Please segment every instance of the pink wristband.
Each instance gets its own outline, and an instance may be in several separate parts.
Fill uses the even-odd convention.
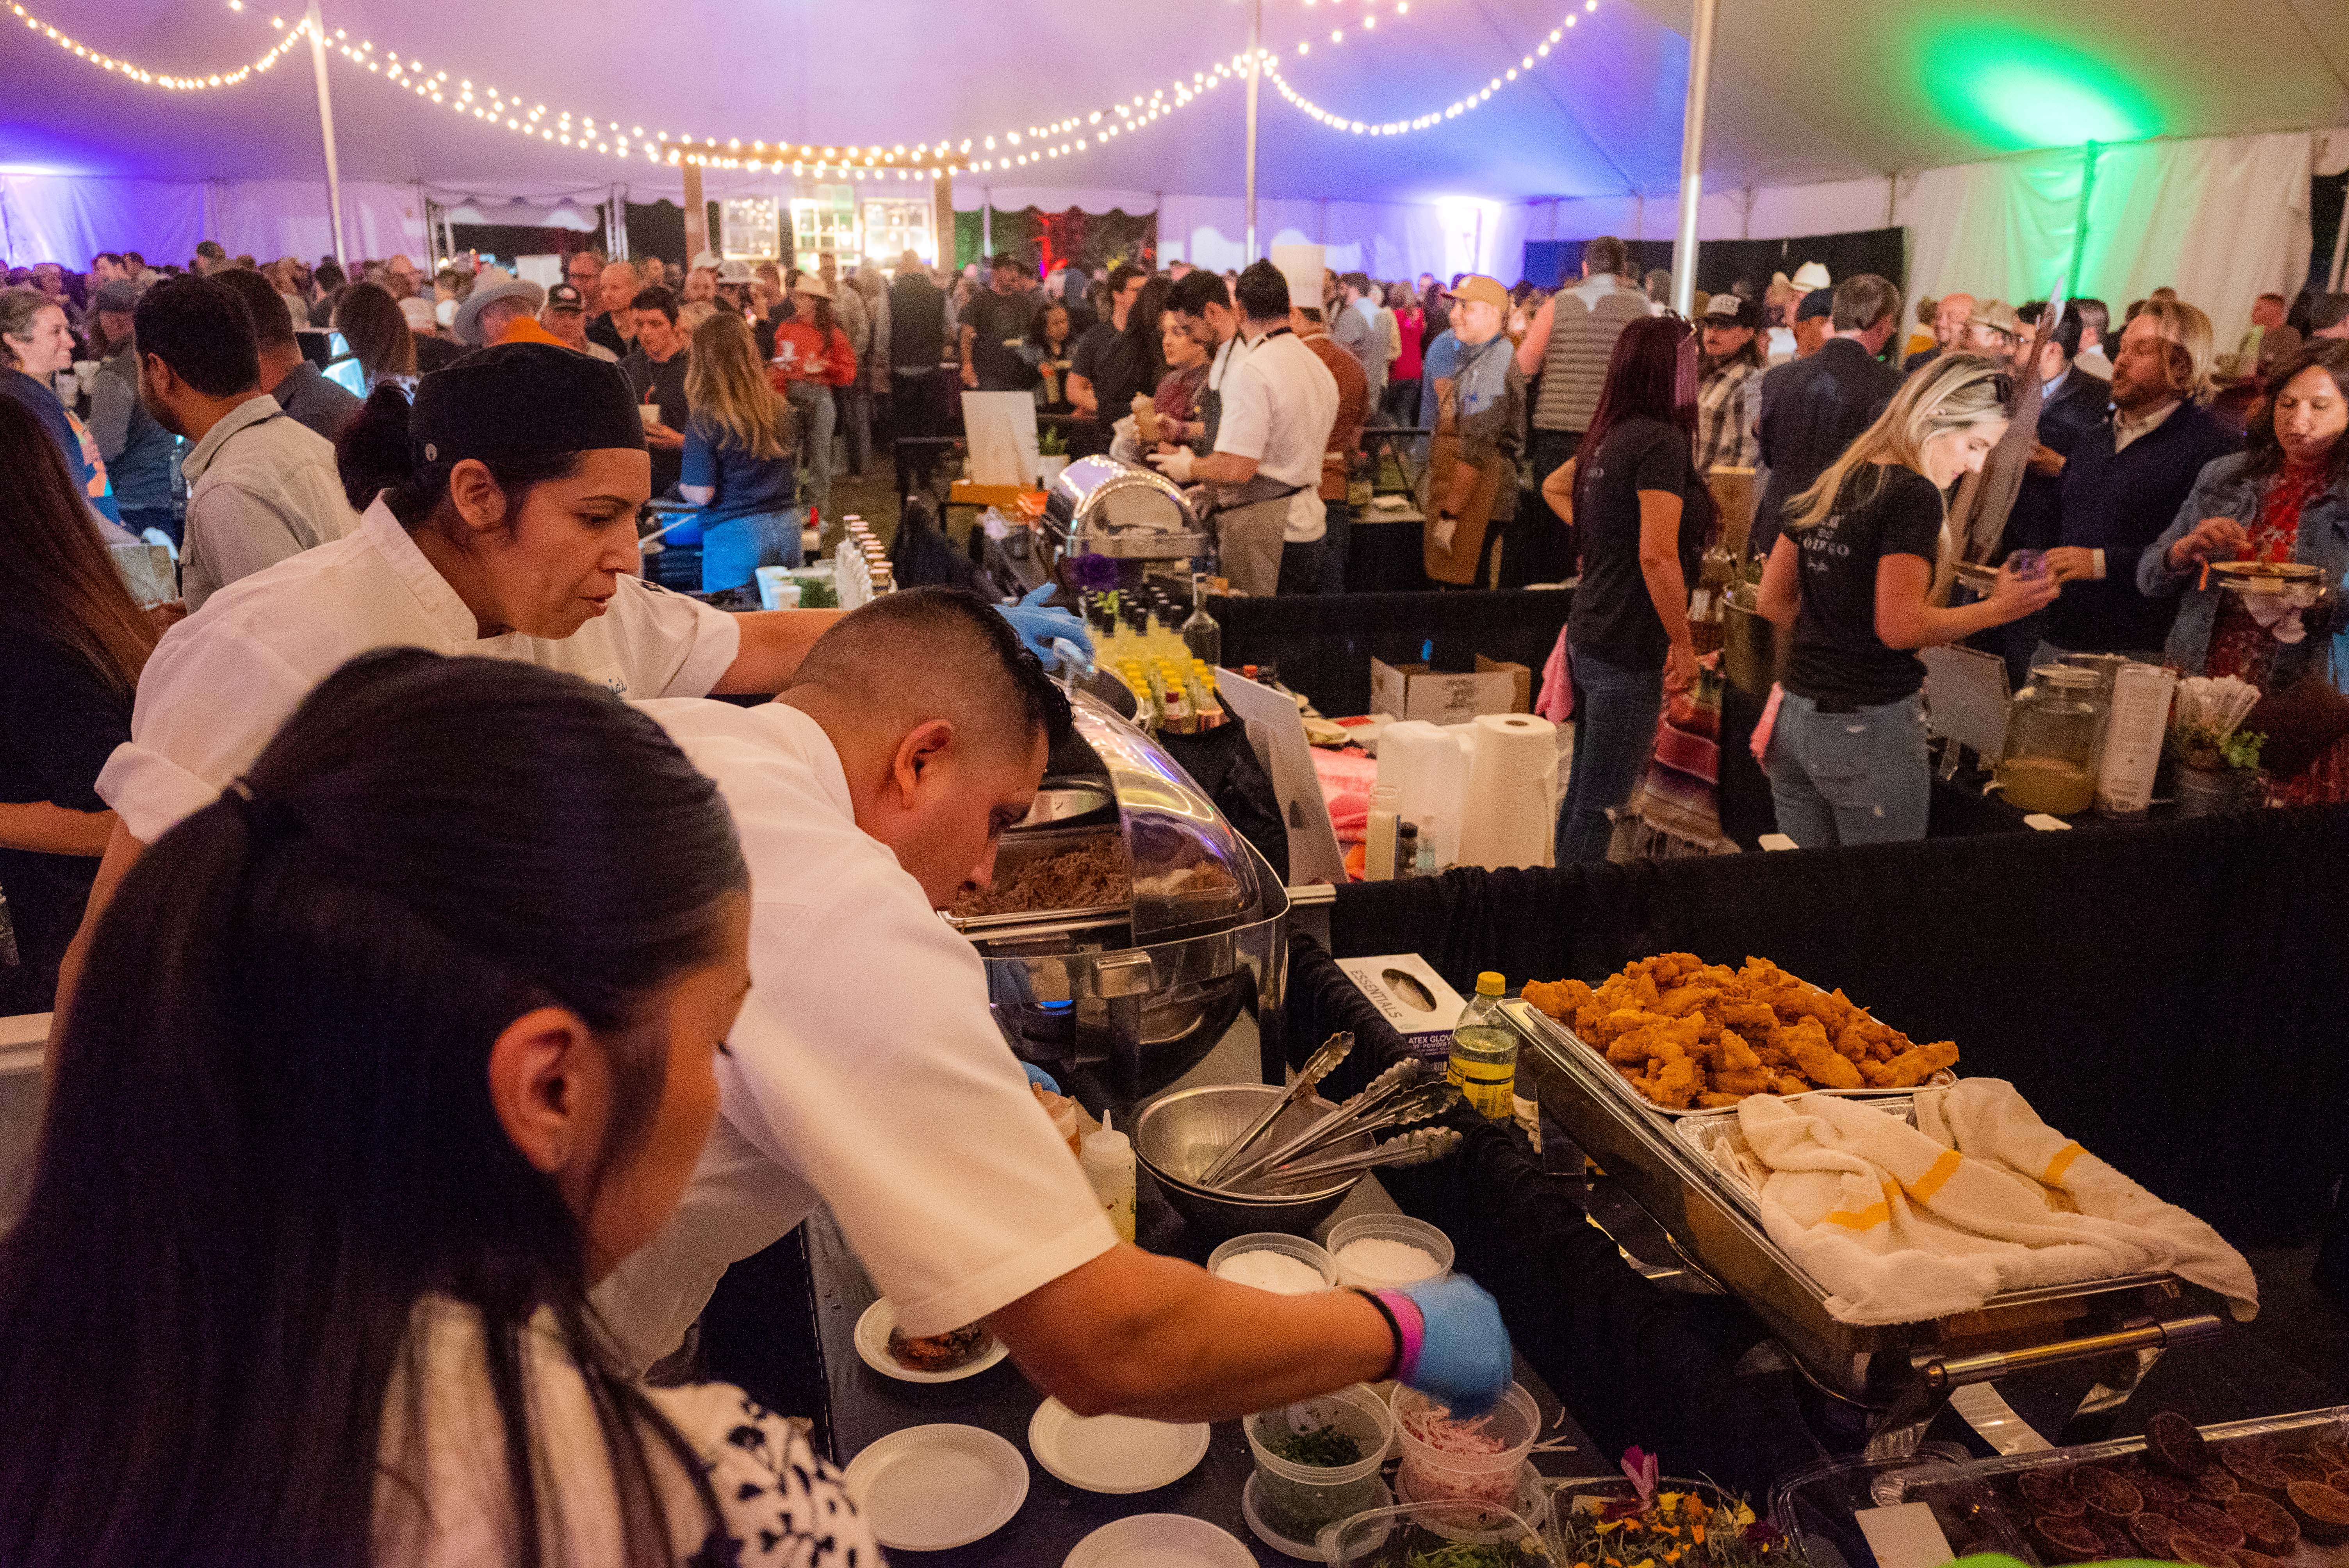
[[[1397,1291],[1381,1289],[1366,1293],[1385,1307],[1392,1317],[1398,1336],[1398,1352],[1392,1375],[1396,1380],[1409,1382],[1417,1364],[1424,1341],[1424,1320],[1417,1305],[1409,1295]]]

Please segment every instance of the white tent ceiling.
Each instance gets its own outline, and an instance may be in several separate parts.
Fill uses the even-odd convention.
[[[1723,0],[1705,163],[1710,189],[1779,186],[1877,176],[2086,137],[2205,136],[2349,122],[2349,5],[2341,0],[2235,0],[2220,14],[2199,0]],[[327,29],[533,104],[670,133],[883,145],[997,133],[1148,95],[1246,47],[1247,0],[1166,0],[1149,5],[885,0],[856,7],[715,0],[605,0],[590,8],[524,0],[487,12],[399,0],[325,0]],[[1262,104],[1261,189],[1267,196],[1417,201],[1445,195],[1502,200],[1673,191],[1678,180],[1688,0],[1264,0],[1265,36],[1290,83],[1336,112],[1375,121],[1437,109],[1517,63],[1574,11],[1563,42],[1474,112],[1399,139],[1335,131],[1305,118],[1267,84]],[[0,170],[191,180],[316,179],[322,163],[306,49],[232,90],[171,93],[94,68],[29,28],[0,27]],[[678,189],[674,171],[531,139],[450,112],[337,57],[331,65],[344,178],[504,194],[593,191],[621,181],[641,199]],[[1243,181],[1241,89],[1228,83],[1156,123],[1078,155],[990,178],[1023,187],[1237,195]],[[24,0],[27,9],[96,49],[159,71],[222,71],[259,56],[276,38],[264,0]]]

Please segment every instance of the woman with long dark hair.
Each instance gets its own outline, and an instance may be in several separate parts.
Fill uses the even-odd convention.
[[[49,1011],[61,961],[79,923],[116,820],[93,788],[113,748],[129,738],[133,695],[156,633],[127,591],[51,437],[36,417],[14,399],[0,400],[0,886],[14,923],[17,961],[0,967],[0,1016]]]
[[[1689,593],[1714,514],[1711,496],[1692,462],[1698,384],[1696,344],[1686,321],[1665,315],[1632,320],[1617,339],[1599,400],[1576,458],[1546,479],[1543,491],[1559,515],[1570,517],[1581,548],[1582,575],[1568,625],[1575,695],[1576,733],[1571,771],[1557,822],[1557,860],[1560,865],[1603,861],[1613,830],[1613,814],[1626,803],[1651,751],[1664,693],[1682,691],[1698,678],[1687,614]]]
[[[1794,630],[1790,664],[1765,752],[1778,828],[1803,848],[1923,839],[1930,793],[1920,648],[1944,645],[2021,619],[2054,600],[2059,584],[2053,572],[2025,579],[2010,560],[1983,599],[1958,608],[1936,606],[1930,596],[1946,521],[1944,492],[1965,473],[1978,470],[2008,428],[2011,382],[2003,363],[1951,352],[1910,376],[1883,413],[1810,487],[1792,499],[1760,584],[1758,608],[1766,618]]]
[[[2171,526],[2140,559],[2137,583],[2147,599],[2183,598],[2165,650],[2170,662],[2189,673],[2240,676],[2273,694],[2327,666],[2333,687],[2349,691],[2348,650],[2338,637],[2282,642],[2253,618],[2240,596],[2199,581],[2208,562],[2243,559],[2313,564],[2336,589],[2349,580],[2349,343],[2318,337],[2280,361],[2264,382],[2265,400],[2251,420],[2248,449],[2208,463]],[[2342,738],[2272,786],[2274,798],[2284,804],[2314,804],[2349,800],[2349,740]]]
[[[368,393],[386,381],[412,387],[418,373],[416,338],[398,303],[380,285],[364,283],[347,288],[336,304],[332,319],[335,329],[342,333],[353,355],[359,360]]]
[[[647,1391],[617,1367],[586,1303],[591,1285],[661,1227],[687,1183],[719,1104],[713,1064],[747,989],[748,877],[724,802],[650,719],[574,676],[403,648],[363,655],[318,686],[233,789],[158,841],[97,930],[105,983],[86,988],[56,1040],[48,1109],[26,1211],[0,1251],[0,1559],[18,1568],[152,1564],[876,1563],[879,1554],[835,1476],[790,1429],[729,1387]],[[630,854],[580,853],[581,844],[626,842]]]

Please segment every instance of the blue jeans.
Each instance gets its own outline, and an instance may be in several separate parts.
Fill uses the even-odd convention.
[[[1651,758],[1662,704],[1662,668],[1641,670],[1614,665],[1578,650],[1571,653],[1576,725],[1569,780],[1560,807],[1555,856],[1559,865],[1605,862],[1614,825],[1610,813],[1626,804]]]
[[[803,381],[791,382],[789,399],[798,418],[800,438],[798,462],[802,502],[812,512],[829,519],[833,442],[837,413],[833,389],[829,386]]]
[[[1814,700],[1787,692],[1782,700],[1768,753],[1768,771],[1779,829],[1803,848],[1920,840],[1926,836],[1930,792],[1927,725],[1921,692],[1899,701],[1847,713],[1822,713]]]
[[[702,534],[701,591],[706,593],[754,586],[756,568],[762,566],[796,566],[802,562],[801,530],[796,513],[787,511],[731,518],[707,524]]]

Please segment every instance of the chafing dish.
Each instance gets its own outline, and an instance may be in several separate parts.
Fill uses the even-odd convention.
[[[1036,532],[1046,572],[1074,586],[1066,565],[1079,557],[1099,557],[1110,562],[1117,581],[1104,582],[1098,568],[1082,574],[1082,587],[1136,589],[1154,568],[1174,573],[1174,564],[1213,556],[1215,541],[1177,487],[1159,472],[1102,455],[1074,461],[1057,477],[1048,493],[1045,518]]]
[[[1100,802],[1071,815],[1036,814],[1005,834],[998,856],[997,882],[1040,856],[1103,845],[1123,849],[1131,880],[1131,896],[1115,903],[947,918],[977,946],[988,969],[990,1000],[999,1026],[1019,1056],[1051,1068],[1088,1105],[1124,1111],[1198,1064],[1243,1010],[1254,1014],[1260,1030],[1277,1030],[1285,979],[1288,899],[1279,877],[1225,820],[1185,771],[1152,740],[1091,694],[1078,689],[1071,696],[1078,743],[1051,759],[1048,787],[1057,802]]]
[[[2001,1295],[1971,1313],[1913,1325],[1857,1325],[1840,1322],[1826,1308],[1826,1292],[1767,1236],[1751,1204],[1692,1138],[1675,1131],[1673,1120],[1638,1101],[1608,1062],[1529,1004],[1513,1000],[1501,1014],[1520,1038],[1518,1078],[1605,1175],[1666,1233],[1687,1267],[1743,1301],[1768,1326],[1786,1360],[1866,1435],[1869,1453],[1893,1457],[1911,1449],[1952,1388],[2031,1369],[2068,1366],[2086,1398],[2072,1401],[2081,1409],[2106,1409],[2124,1401],[2163,1347],[2220,1332],[2216,1298],[2168,1274],[2137,1274]]]

